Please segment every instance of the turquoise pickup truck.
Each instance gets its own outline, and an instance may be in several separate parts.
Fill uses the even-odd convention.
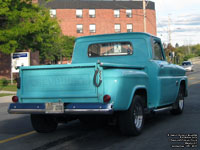
[[[182,114],[184,106],[184,99],[187,95],[187,77],[183,68],[179,66],[167,62],[160,38],[144,33],[121,33],[119,34],[109,34],[81,37],[76,39],[75,45],[73,53],[72,64],[60,65],[51,65],[20,67],[20,76],[17,87],[18,87],[17,95],[12,98],[13,101],[8,108],[8,112],[12,114],[30,114],[32,125],[37,132],[49,132],[54,131],[57,127],[58,123],[75,119],[79,119],[84,122],[94,122],[98,120],[102,121],[111,120],[111,118],[115,118],[121,132],[125,135],[139,135],[143,129],[145,113],[166,110],[170,110],[172,114]]]

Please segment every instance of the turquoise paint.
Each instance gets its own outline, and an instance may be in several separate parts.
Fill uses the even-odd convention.
[[[185,76],[185,72],[183,68],[165,61],[152,60],[152,39],[154,39],[161,42],[159,38],[143,33],[123,33],[119,34],[114,34],[90,36],[77,38],[74,51],[73,53],[72,64],[62,65],[48,65],[38,66],[20,67],[21,89],[17,91],[17,94],[21,103],[34,103],[57,102],[61,101],[65,103],[103,103],[103,96],[107,94],[111,96],[111,102],[115,111],[128,109],[131,103],[136,90],[141,89],[145,89],[147,92],[147,102],[148,108],[155,108],[175,102],[181,81],[185,80],[187,89],[187,77]],[[119,42],[124,41],[131,42],[133,46],[133,55],[125,56],[88,57],[87,51],[89,44],[109,42]],[[102,84],[97,88],[93,83],[93,79],[95,71],[98,68],[101,73]],[[96,81],[98,82],[100,78],[99,72]],[[178,86],[176,85],[176,81],[178,81]]]
[[[146,87],[148,82],[147,83],[148,78],[147,74],[140,70],[128,69],[109,69],[104,71],[104,90],[106,93],[104,94],[108,94],[111,96],[111,100],[114,105],[114,109],[119,110],[124,110],[128,109],[132,100],[133,94],[134,96],[133,91],[135,91],[135,88],[139,87],[139,85],[143,85],[140,87]]]

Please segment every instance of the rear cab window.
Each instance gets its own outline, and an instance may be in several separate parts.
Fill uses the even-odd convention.
[[[110,42],[108,43],[98,43],[89,45],[88,50],[88,57],[94,57],[111,56],[119,56],[132,55],[133,53],[133,47],[131,43],[132,42]]]

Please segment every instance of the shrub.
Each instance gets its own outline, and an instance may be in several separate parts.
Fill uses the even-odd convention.
[[[2,80],[2,84],[3,86],[7,86],[9,83],[9,81],[4,78]]]

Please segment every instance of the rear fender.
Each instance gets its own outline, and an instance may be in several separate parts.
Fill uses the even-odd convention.
[[[127,108],[128,110],[132,102],[133,98],[134,97],[137,90],[142,89],[146,90],[147,92],[147,89],[145,85],[138,85],[140,86],[135,86],[132,91],[131,98],[130,96],[129,102],[127,106]]]

